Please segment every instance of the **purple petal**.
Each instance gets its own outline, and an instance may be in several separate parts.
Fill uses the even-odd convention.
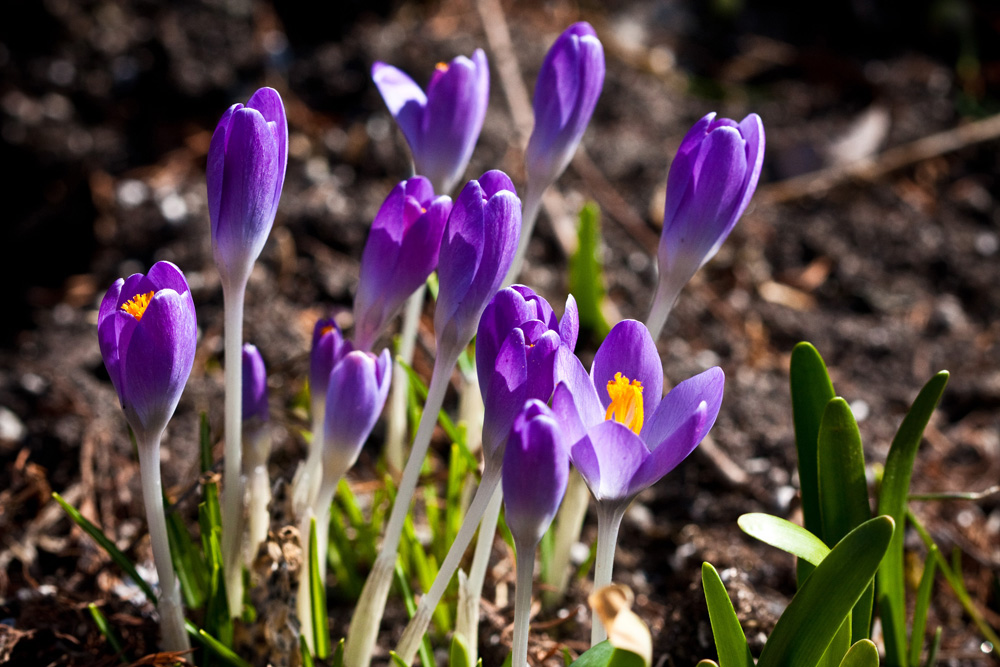
[[[475,349],[477,373],[481,392],[486,392],[490,384],[490,380],[500,348],[511,331],[530,318],[529,307],[522,292],[510,286],[498,291],[484,310],[477,328]]]
[[[427,98],[422,89],[406,74],[393,66],[377,61],[372,68],[372,77],[383,99],[407,140],[414,154],[418,153],[424,112],[427,102]]]
[[[615,421],[604,421],[589,429],[586,437],[571,448],[572,461],[586,481],[596,500],[616,500],[630,497],[632,478],[650,455],[641,439],[627,427]]]
[[[242,350],[242,418],[244,422],[254,418],[264,421],[269,419],[268,405],[266,368],[262,357],[257,347],[249,343],[244,343]]]
[[[606,408],[602,403],[592,378],[587,372],[578,358],[566,346],[562,346],[557,350],[555,363],[554,380],[558,383],[563,383],[571,396],[581,421],[585,428],[589,428],[605,419]]]
[[[655,483],[681,463],[698,445],[707,431],[706,424],[708,419],[706,402],[702,402],[680,427],[673,431],[669,437],[656,448],[637,470],[632,478],[627,496],[633,496]]]
[[[620,373],[630,381],[638,380],[642,384],[643,410],[645,415],[651,414],[659,403],[662,395],[663,379],[662,365],[655,345],[649,332],[643,324],[634,320],[625,320],[615,325],[596,353],[591,373],[594,385],[603,406],[606,410],[611,401],[607,389],[608,383],[614,380],[616,373]]]
[[[225,176],[225,156],[233,114],[239,109],[243,108],[242,104],[237,103],[228,108],[219,121],[211,139],[207,160],[206,173],[209,212],[213,236],[219,221]]]
[[[257,90],[247,103],[247,107],[258,110],[274,132],[277,143],[277,177],[274,190],[272,208],[270,214],[271,220],[275,217],[283,186],[287,165],[288,126],[283,103],[277,91],[271,88],[266,87]]]
[[[347,470],[356,460],[364,443],[378,419],[384,404],[387,388],[388,370],[380,368],[375,357],[367,352],[353,351],[344,356],[336,365],[331,373],[326,398],[324,441],[324,464],[342,472]],[[379,378],[380,369],[385,374]]]
[[[526,400],[527,367],[525,339],[521,330],[515,328],[509,332],[495,359],[493,371],[489,377],[487,386],[483,387],[484,397],[483,449],[487,460],[492,461],[496,456],[501,455],[515,417],[523,407]]]
[[[534,338],[534,343],[527,350],[527,356],[528,372],[526,388],[526,397],[548,402],[552,395],[554,387],[554,367],[557,351],[561,344],[561,340],[556,332],[548,330],[538,338]]]
[[[563,342],[571,351],[574,350],[578,339],[579,327],[579,313],[576,301],[571,293],[567,298],[563,316],[559,323],[559,335]]]
[[[118,341],[123,320],[115,315],[119,307],[118,303],[123,285],[125,281],[119,277],[107,291],[100,306],[98,320],[98,335],[99,345],[104,363],[120,401],[123,401],[120,362],[120,351]]]
[[[648,416],[641,435],[653,452],[689,419],[703,402],[706,406],[706,419],[702,436],[709,431],[714,424],[722,402],[725,380],[723,371],[718,367],[713,367],[678,384],[664,397],[655,411]]]
[[[559,382],[553,392],[552,409],[563,431],[564,438],[569,448],[586,438],[587,428],[582,419],[572,393],[565,382]]]

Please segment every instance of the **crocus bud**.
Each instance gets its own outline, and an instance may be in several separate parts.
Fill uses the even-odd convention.
[[[505,509],[505,520],[517,545],[536,545],[548,528],[564,496],[569,474],[569,460],[563,441],[560,427],[550,409],[542,401],[532,400],[527,403],[515,419],[503,457],[502,483]]]
[[[333,319],[319,319],[314,327],[312,346],[310,356],[310,372],[309,376],[311,403],[311,410],[315,423],[321,423],[325,411],[326,397],[330,376],[334,367],[345,355],[353,350],[351,343],[345,339]]]
[[[566,29],[549,49],[537,79],[533,101],[535,122],[525,156],[528,181],[544,188],[558,178],[571,160],[589,122],[602,89],[605,73],[605,64],[603,47],[590,23],[580,21]]]
[[[409,76],[393,66],[377,61],[372,68],[372,77],[390,112],[396,120],[410,147],[417,173],[429,178],[438,192],[449,193],[466,169],[483,124],[489,97],[489,70],[485,53],[478,48],[470,59],[460,55],[450,62],[437,64],[425,93]]]
[[[197,340],[197,328],[194,304],[184,275],[174,264],[162,261],[153,265],[147,274],[138,273],[116,281],[108,290],[100,306],[98,321],[98,338],[103,359],[128,421],[140,442],[159,437],[173,413],[192,369]]]
[[[354,464],[384,405],[390,385],[392,360],[389,352],[386,348],[377,358],[369,352],[351,351],[338,361],[330,376],[326,399],[326,414],[323,447],[323,478],[337,480]]]
[[[242,351],[243,374],[242,391],[242,418],[244,422],[256,419],[262,422],[269,420],[268,408],[267,383],[266,368],[262,357],[257,347],[249,343],[244,343]]]
[[[212,243],[215,261],[225,283],[246,280],[254,262],[261,252],[273,224],[282,189],[287,161],[288,130],[283,104],[277,92],[270,88],[261,88],[251,97],[246,106],[236,103],[223,114],[211,139],[206,172]]]
[[[435,197],[430,181],[423,177],[418,176],[399,183],[390,193],[381,207],[372,225],[362,257],[359,284],[354,303],[355,328],[354,339],[359,349],[368,350],[384,327],[392,318],[410,295],[424,283],[437,264],[443,230],[452,206],[451,198],[445,196]]]
[[[517,247],[521,223],[521,203],[509,178],[501,171],[488,171],[478,181],[472,180],[464,187],[456,201],[446,225],[438,262],[439,292],[435,315],[435,329],[439,347],[455,351],[468,344],[474,335],[481,315],[501,284],[510,266]]]
[[[578,316],[575,300],[569,295],[562,321],[557,320],[549,303],[526,286],[515,285],[498,291],[483,313],[476,336],[476,366],[485,408],[483,432],[483,447],[487,459],[501,455],[515,417],[529,398],[548,403],[556,381],[555,369],[556,350],[564,345],[571,353],[575,346],[578,332]]]
[[[659,282],[650,319],[650,328],[656,338],[679,292],[699,268],[715,255],[745,210],[757,186],[764,157],[765,137],[761,118],[752,113],[738,123],[726,118],[716,119],[716,113],[710,113],[697,122],[684,137],[669,171],[663,227],[658,253]]]

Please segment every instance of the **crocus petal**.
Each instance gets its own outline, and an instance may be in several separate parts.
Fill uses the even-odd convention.
[[[512,286],[498,291],[484,310],[477,327],[475,353],[477,373],[481,392],[486,392],[500,348],[511,330],[531,318],[529,306],[523,293]]]
[[[484,402],[485,408],[483,427],[483,447],[487,460],[492,461],[496,456],[501,455],[515,417],[523,407],[526,400],[527,366],[525,338],[521,330],[515,328],[509,332],[493,363],[493,371],[489,377],[488,384],[484,389]]]
[[[587,427],[582,420],[572,392],[565,382],[559,382],[553,391],[552,404],[552,409],[563,430],[564,438],[567,446],[571,447],[587,437]]]
[[[682,462],[698,445],[708,430],[705,426],[708,419],[707,404],[703,401],[688,417],[686,421],[670,434],[667,439],[660,444],[638,468],[630,481],[628,491],[625,495],[630,498],[655,483]]]
[[[279,94],[272,88],[265,87],[257,90],[247,103],[247,107],[259,111],[274,133],[277,141],[277,177],[274,184],[272,206],[269,217],[274,220],[283,187],[287,164],[288,129],[284,106]]]
[[[422,89],[405,73],[393,66],[377,61],[372,68],[372,77],[383,99],[407,140],[414,155],[418,150],[424,108],[427,103],[427,98]]]
[[[574,350],[578,339],[579,329],[579,313],[576,301],[571,293],[567,298],[563,316],[559,323],[559,334],[563,342],[571,351]]]
[[[114,315],[119,307],[118,302],[125,280],[119,277],[107,291],[101,303],[98,318],[98,337],[100,350],[107,370],[120,401],[122,401],[120,365],[120,360],[118,342],[122,321]]]
[[[233,115],[237,110],[243,108],[242,104],[237,103],[228,108],[219,121],[211,139],[207,160],[206,171],[207,195],[210,218],[213,234],[220,219],[222,196],[225,177],[225,157]]]
[[[578,358],[565,346],[561,346],[556,353],[554,376],[554,382],[563,383],[575,407],[581,422],[588,429],[592,426],[604,420],[606,408],[603,404],[592,379]]]
[[[632,320],[624,320],[613,327],[599,348],[594,359],[591,375],[602,405],[606,409],[611,401],[606,385],[615,379],[616,373],[620,373],[631,381],[639,380],[644,388],[642,392],[644,413],[651,414],[656,408],[662,395],[663,379],[663,370],[658,352],[649,332],[642,323]]]
[[[533,398],[547,403],[551,397],[554,387],[554,367],[556,353],[562,342],[557,332],[548,330],[539,337],[532,337],[534,343],[527,348],[527,365],[528,371],[526,389],[526,398]]]
[[[244,343],[242,351],[242,418],[244,422],[255,418],[265,422],[269,419],[268,407],[267,384],[266,368],[263,359],[257,347],[249,343]]]
[[[725,380],[723,371],[718,367],[713,367],[678,384],[665,396],[656,409],[647,419],[641,433],[642,438],[648,443],[650,449],[654,451],[675,431],[680,428],[697,409],[702,402],[706,404],[706,418],[704,433],[708,432],[714,424],[722,402]]]
[[[378,359],[366,352],[351,351],[338,362],[331,373],[326,398],[326,414],[324,434],[324,473],[344,474],[355,462],[383,407],[388,388],[389,373],[387,351]]]
[[[596,500],[618,500],[630,497],[632,479],[643,463],[649,456],[649,452],[642,440],[626,426],[615,421],[610,420],[601,422],[588,430],[587,437],[573,445],[570,451],[571,459],[585,480]]]
[[[311,399],[312,403],[311,407],[314,415],[322,414],[325,407],[330,375],[335,365],[348,353],[353,349],[351,343],[344,338],[339,328],[332,319],[319,319],[314,327],[312,346],[310,354],[310,373],[309,378]]]

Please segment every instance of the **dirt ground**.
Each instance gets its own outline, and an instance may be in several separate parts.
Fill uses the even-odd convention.
[[[306,378],[312,323],[333,312],[346,327],[368,225],[389,189],[408,172],[406,146],[367,74],[375,59],[397,64],[423,84],[435,63],[484,47],[492,63],[488,118],[467,176],[500,167],[524,184],[516,118],[524,103],[497,65],[518,66],[529,94],[547,46],[568,23],[584,19],[593,23],[607,51],[607,81],[582,150],[561,181],[532,243],[522,280],[558,305],[565,300],[574,216],[587,199],[601,206],[609,318],[645,318],[655,281],[655,251],[669,161],[687,127],[710,110],[737,119],[756,111],[768,133],[764,175],[750,209],[719,253],[684,291],[659,343],[669,384],[717,364],[728,374],[726,397],[711,441],[662,482],[640,496],[623,525],[614,578],[636,590],[639,613],[653,629],[655,665],[686,666],[715,655],[700,585],[700,564],[707,559],[722,573],[755,651],[794,591],[793,559],[743,536],[735,524],[740,513],[765,511],[800,520],[788,384],[789,353],[796,342],[810,340],[826,358],[836,386],[858,415],[869,465],[884,462],[893,433],[920,386],[938,369],[951,370],[952,378],[917,458],[914,491],[985,491],[1000,481],[1000,180],[1000,9],[987,0],[815,4],[810,15],[790,0],[551,2],[468,0],[330,3],[335,19],[318,19],[310,2],[221,1],[13,0],[0,27],[0,152],[7,212],[0,236],[0,463],[0,663],[24,665],[112,665],[117,660],[86,614],[86,603],[99,602],[135,657],[155,651],[153,610],[98,548],[70,523],[48,495],[58,490],[140,563],[150,564],[135,458],[96,341],[97,305],[112,280],[169,259],[186,271],[198,311],[200,339],[194,371],[165,440],[162,472],[172,498],[197,486],[197,414],[207,410],[215,433],[222,428],[222,295],[211,253],[203,168],[209,140],[220,113],[264,84],[280,90],[291,127],[289,168],[275,228],[250,281],[245,333],[268,362],[275,442],[271,476],[289,478],[303,452],[304,416],[288,408]],[[959,547],[967,588],[992,627],[1000,627],[1000,494],[979,500],[916,502],[912,505],[945,552]],[[939,665],[997,665],[946,584],[938,582],[930,624],[944,627]],[[496,583],[511,580],[509,553],[498,541],[479,640],[485,665],[499,665],[510,641],[511,606],[497,606]],[[561,644],[580,651],[588,633],[580,625],[587,584],[576,583],[562,613],[542,612],[531,653],[539,659]],[[489,45],[482,17],[493,32],[506,20],[514,47],[499,56]],[[356,483],[373,478],[378,432],[351,477]],[[403,629],[399,601],[390,603],[383,644]],[[331,634],[342,636],[351,609],[334,603]],[[417,370],[429,371],[431,350],[418,351]],[[429,309],[421,340],[433,342]],[[589,519],[583,536],[588,545],[597,531]],[[581,354],[592,354],[598,341],[583,340]],[[906,544],[923,557],[916,534]]]

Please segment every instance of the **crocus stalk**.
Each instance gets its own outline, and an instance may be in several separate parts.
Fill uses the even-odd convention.
[[[569,470],[569,461],[563,438],[562,428],[548,407],[540,401],[532,400],[527,403],[515,419],[503,457],[503,484],[505,519],[514,541],[516,552],[516,580],[513,642],[511,667],[527,667],[527,655],[531,597],[536,548],[556,513],[565,493]]]
[[[597,351],[589,375],[575,356],[560,349],[557,359],[558,372],[563,379],[555,388],[552,405],[570,445],[570,456],[597,501],[598,537],[594,583],[595,590],[610,584],[618,530],[625,511],[637,494],[653,484],[682,462],[698,445],[714,424],[722,401],[724,378],[722,370],[714,367],[679,384],[662,399],[663,373],[655,345],[647,329],[640,322],[625,320],[615,326]],[[605,639],[604,629],[595,618],[592,630],[592,644]]]
[[[500,483],[505,444],[515,418],[529,399],[548,401],[554,389],[556,350],[564,345],[571,353],[576,344],[579,326],[575,300],[569,296],[562,321],[557,321],[551,306],[541,297],[525,286],[518,285],[498,291],[478,322],[476,351],[477,371],[485,408],[483,432],[484,467],[479,487],[431,587],[422,598],[396,649],[396,653],[407,663],[412,661],[437,605],[446,590]],[[493,533],[481,534],[481,539],[492,540]]]
[[[522,231],[518,251],[507,280],[508,284],[515,281],[520,271],[538,213],[544,191],[559,178],[572,158],[588,125],[601,92],[605,75],[605,64],[603,47],[591,25],[586,22],[579,22],[568,27],[556,40],[547,53],[535,85],[533,104],[535,122],[525,154],[525,162],[527,181]]]
[[[659,280],[647,324],[653,339],[657,339],[680,292],[697,270],[715,255],[747,207],[759,180],[764,156],[765,136],[761,119],[754,113],[738,122],[709,113],[695,124],[684,137],[669,171],[663,226],[658,253]]]
[[[510,266],[519,234],[521,205],[510,178],[498,171],[490,171],[465,186],[456,200],[446,224],[438,263],[439,291],[435,315],[437,354],[422,415],[397,492],[380,553],[366,582],[353,616],[346,643],[344,664],[348,667],[367,667],[381,621],[392,577],[403,526],[451,375],[461,351],[468,345],[476,331],[479,320]]]
[[[168,262],[156,262],[145,275],[138,273],[116,281],[107,292],[101,304],[98,319],[98,337],[103,360],[137,442],[144,502],[161,593],[157,606],[160,615],[162,648],[167,651],[184,651],[191,648],[185,630],[180,590],[171,559],[164,512],[160,465],[160,445],[163,432],[177,405],[193,365],[197,341],[197,326],[194,305],[185,277],[176,266]]]
[[[384,349],[378,357],[363,351],[352,351],[343,356],[331,370],[326,395],[326,415],[322,445],[322,476],[314,501],[302,518],[300,537],[304,554],[310,554],[309,521],[315,517],[320,582],[325,581],[331,505],[339,482],[355,462],[382,410],[389,390],[392,364],[390,352]],[[315,651],[312,628],[314,623],[326,620],[312,618],[309,581],[309,576],[300,576],[297,603],[301,632],[311,651]]]
[[[262,250],[274,221],[286,171],[288,134],[283,102],[277,92],[269,88],[260,88],[245,105],[235,103],[222,115],[210,142],[206,173],[213,253],[221,278],[224,300],[225,410],[225,450],[223,512],[223,552],[226,587],[230,614],[235,617],[242,612],[242,569],[240,557],[243,517],[241,422],[241,364],[236,361],[241,355],[244,301],[246,287],[253,264]]]
[[[333,319],[321,318],[314,326],[310,359],[309,387],[310,391],[311,439],[306,460],[300,464],[293,479],[292,500],[293,512],[300,521],[311,506],[315,503],[322,477],[322,458],[324,447],[327,396],[331,374],[337,363],[353,350],[351,342],[345,339]]]
[[[470,59],[463,56],[456,57],[449,63],[438,63],[425,92],[404,72],[388,64],[377,62],[372,66],[372,77],[383,99],[407,140],[417,173],[430,179],[437,193],[448,194],[459,181],[467,166],[484,122],[489,96],[489,69],[485,53],[478,48]]]
[[[267,461],[272,447],[268,426],[269,419],[266,368],[262,357],[257,347],[247,342],[243,347],[242,361],[243,365],[242,407],[244,456],[243,460],[245,484],[247,488],[249,527],[244,553],[244,566],[251,567],[259,546],[266,539],[270,522],[268,508],[271,498],[270,482],[267,467]]]

